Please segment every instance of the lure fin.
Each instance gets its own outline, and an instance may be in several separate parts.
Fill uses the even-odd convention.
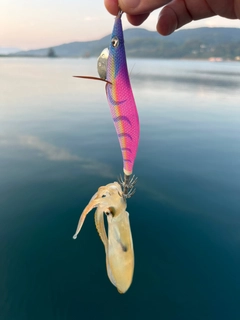
[[[74,76],[72,77],[79,78],[87,79],[96,80],[103,81],[109,84],[113,84],[111,82],[105,79],[96,77],[88,76]]]

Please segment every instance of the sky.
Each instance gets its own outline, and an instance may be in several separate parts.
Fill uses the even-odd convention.
[[[41,48],[53,46],[74,41],[86,41],[98,39],[111,33],[114,20],[114,17],[108,13],[104,6],[103,0],[20,0],[0,0],[0,47],[17,47],[25,50]],[[183,28],[212,27],[240,27],[240,20],[230,20],[219,17],[215,17],[193,22]],[[157,10],[140,26],[149,30],[156,30],[156,24],[158,15],[160,10]],[[127,19],[123,16],[123,25],[124,29],[134,27],[128,23]]]

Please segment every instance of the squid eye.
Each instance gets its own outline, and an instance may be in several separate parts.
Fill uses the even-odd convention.
[[[107,216],[111,216],[114,217],[115,215],[115,211],[114,207],[109,207],[108,210],[105,211],[105,213]]]
[[[118,47],[119,43],[119,41],[118,37],[114,36],[111,41],[111,43],[113,47]]]
[[[108,208],[110,213],[114,218],[116,212],[114,207],[110,207]]]

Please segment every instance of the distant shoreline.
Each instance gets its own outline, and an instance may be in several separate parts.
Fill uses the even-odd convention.
[[[172,60],[191,61],[207,61],[215,63],[228,62],[240,62],[240,57],[237,59],[225,59],[221,57],[200,58],[191,58],[193,57],[186,58],[188,57],[180,58],[165,58],[153,57],[149,58],[145,57],[134,57],[132,56],[127,58],[127,60],[132,59],[146,60],[144,59],[153,60]],[[10,55],[0,55],[0,60],[1,58],[12,59],[16,58],[23,59],[47,59],[51,60],[60,59],[78,59],[83,60],[96,58],[97,60],[97,56],[92,56],[87,58],[81,57],[71,57],[67,56],[55,57],[54,58],[45,56],[22,56],[24,55],[19,56],[15,55],[16,56]]]
[[[208,28],[187,29],[180,30],[166,37],[161,36],[157,32],[151,31],[141,28],[131,28],[124,31],[125,44],[127,57],[138,58],[167,59],[207,60],[216,62],[225,61],[240,61],[240,47],[239,43],[240,35],[240,28]],[[1,55],[1,57],[33,57],[42,58],[46,57],[59,58],[84,58],[97,57],[102,51],[102,49],[108,47],[109,43],[110,35],[97,40],[80,42],[73,42],[46,48],[42,48],[34,50],[22,51]]]

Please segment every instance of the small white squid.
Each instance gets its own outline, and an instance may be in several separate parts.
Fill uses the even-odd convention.
[[[117,181],[103,186],[101,186],[91,199],[89,203],[83,211],[78,224],[76,232],[73,238],[76,239],[77,235],[80,231],[87,214],[94,208],[97,208],[95,212],[95,222],[97,230],[105,248],[107,273],[110,280],[120,293],[125,293],[130,286],[132,281],[134,268],[134,254],[132,237],[129,219],[129,214],[126,210],[127,204],[120,185]],[[104,225],[104,213],[107,217],[108,227],[108,237]]]

